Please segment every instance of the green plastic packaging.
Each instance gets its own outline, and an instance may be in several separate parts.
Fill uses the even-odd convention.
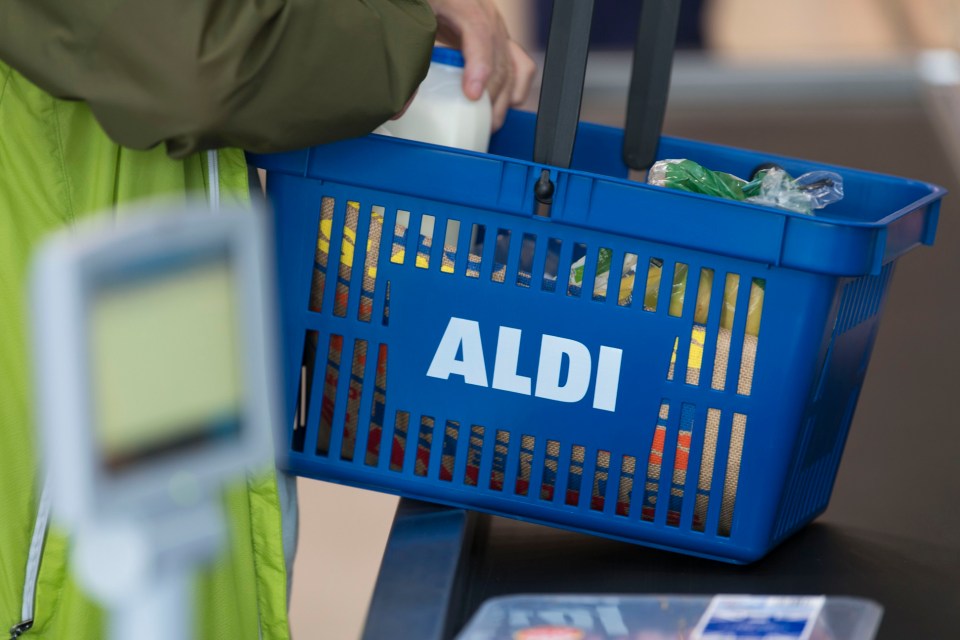
[[[843,198],[843,181],[841,176],[833,172],[813,171],[794,178],[781,168],[773,165],[757,169],[749,182],[728,173],[710,170],[693,161],[685,159],[668,159],[656,162],[649,170],[647,180],[648,184],[694,193],[775,207],[806,215],[812,215],[814,210],[821,209]]]

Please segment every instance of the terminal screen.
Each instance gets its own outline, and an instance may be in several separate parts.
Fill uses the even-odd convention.
[[[101,459],[108,472],[121,472],[141,463],[239,436],[242,388],[235,281],[227,252],[214,259],[193,260],[173,268],[161,265],[137,270],[94,288],[89,315],[92,377],[93,415]]]

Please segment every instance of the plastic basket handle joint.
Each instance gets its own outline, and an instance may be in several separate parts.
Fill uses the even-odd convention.
[[[569,168],[579,118],[594,7],[594,0],[555,0],[551,18],[550,33],[546,49],[534,146],[534,162],[562,168]],[[544,206],[538,208],[539,215],[549,215],[549,206],[552,202],[554,186],[548,169],[543,169],[534,190],[537,202]]]
[[[595,0],[555,0],[545,58],[536,129],[534,159],[536,163],[561,168],[570,168],[580,112]],[[644,0],[634,50],[623,149],[623,161],[634,170],[647,170],[655,160],[666,107],[681,0]],[[555,188],[549,169],[543,169],[534,189],[538,215],[549,216]]]

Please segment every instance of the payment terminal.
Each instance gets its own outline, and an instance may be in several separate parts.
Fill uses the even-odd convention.
[[[192,587],[197,568],[210,561],[226,543],[226,524],[220,501],[224,484],[241,481],[247,470],[262,470],[274,460],[270,425],[277,424],[273,388],[271,296],[265,271],[265,235],[255,211],[223,208],[215,215],[201,202],[175,205],[156,204],[118,221],[101,220],[66,232],[46,243],[35,261],[31,289],[38,418],[54,523],[72,535],[71,564],[80,585],[111,613],[111,637],[138,640],[190,638],[192,634]]]

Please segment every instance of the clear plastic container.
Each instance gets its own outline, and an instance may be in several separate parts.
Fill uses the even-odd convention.
[[[464,95],[462,87],[464,64],[463,56],[459,51],[443,47],[435,47],[428,73],[411,104],[401,118],[384,123],[373,133],[485,153],[488,149],[491,132],[492,109],[489,95],[485,92],[480,99],[473,101]]]
[[[687,596],[665,595],[629,596],[573,596],[521,595],[497,598],[487,601],[458,636],[458,640],[682,640],[735,640],[741,638],[757,640],[872,640],[876,636],[883,609],[872,601],[849,597],[761,596]],[[786,625],[768,624],[766,632],[757,630],[758,625],[740,624],[740,633],[729,625],[711,627],[700,622],[716,598],[723,598],[728,606],[731,600],[749,610],[769,613],[771,620],[800,619],[798,612],[810,612],[810,625]],[[712,617],[722,608],[715,605]]]

